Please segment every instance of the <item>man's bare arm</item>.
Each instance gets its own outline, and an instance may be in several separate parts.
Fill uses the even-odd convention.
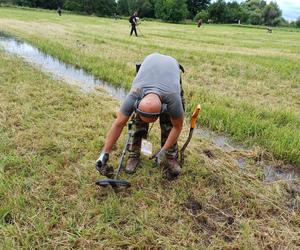
[[[163,147],[163,149],[167,150],[172,147],[174,143],[176,143],[180,134],[182,130],[183,122],[184,118],[182,115],[182,117],[174,119],[171,118],[171,122],[173,126],[173,127],[170,132],[168,137]]]
[[[106,153],[110,153],[114,144],[115,144],[119,137],[122,131],[122,130],[128,121],[130,119],[119,111],[117,114],[117,118],[116,119],[113,123],[112,126],[107,135],[105,143],[103,150]]]

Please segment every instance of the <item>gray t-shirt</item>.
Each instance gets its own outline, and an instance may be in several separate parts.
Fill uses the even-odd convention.
[[[120,109],[121,112],[126,116],[130,116],[133,112],[135,108],[134,106],[136,101],[141,99],[147,94],[151,93],[155,93],[159,95],[163,103],[167,104],[167,111],[169,115],[173,118],[181,117],[184,113],[180,94],[181,93],[180,78],[180,69],[177,60],[169,56],[163,55],[158,53],[154,53],[147,56],[142,63],[138,73],[133,81],[133,84],[131,89]]]

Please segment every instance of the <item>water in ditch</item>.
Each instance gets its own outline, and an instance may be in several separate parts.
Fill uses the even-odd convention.
[[[253,148],[246,148],[245,146],[239,145],[235,143],[228,137],[224,135],[217,134],[207,129],[197,128],[194,132],[200,136],[200,137],[210,141],[215,145],[220,148],[224,151],[228,153],[232,153],[237,152],[236,156],[234,159],[235,164],[242,170],[246,170],[249,161],[253,160],[254,156],[254,152]],[[263,178],[264,182],[272,182],[280,180],[291,181],[300,181],[300,172],[295,166],[287,165],[282,164],[282,163],[266,159],[255,159],[255,165],[260,167],[263,171]],[[212,155],[211,151],[208,155]]]
[[[16,55],[20,57],[25,61],[35,65],[42,71],[48,74],[51,74],[52,77],[57,80],[62,80],[67,83],[79,86],[82,91],[87,92],[91,91],[98,87],[104,89],[108,95],[123,101],[126,95],[126,91],[122,88],[118,88],[113,86],[113,85],[96,78],[91,74],[87,72],[82,69],[74,67],[73,65],[67,64],[58,59],[44,53],[38,49],[29,44],[25,42],[20,41],[12,37],[8,36],[0,35],[0,47],[4,49],[8,53]]]

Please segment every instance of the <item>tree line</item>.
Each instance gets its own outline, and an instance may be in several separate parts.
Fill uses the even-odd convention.
[[[288,23],[282,16],[282,12],[277,3],[272,1],[268,3],[264,0],[246,0],[240,3],[233,1],[227,2],[224,0],[218,0],[212,3],[211,0],[0,0],[1,3],[38,8],[55,9],[59,8],[80,13],[84,13],[90,15],[92,14],[100,16],[110,16],[115,15],[128,16],[137,11],[140,18],[158,18],[166,21],[177,22],[187,19],[192,19],[196,21],[201,19],[205,22],[222,23],[238,23],[258,25],[279,26],[295,26],[300,27],[300,16],[296,22]]]

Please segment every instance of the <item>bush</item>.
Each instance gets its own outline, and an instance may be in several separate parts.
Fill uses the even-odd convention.
[[[249,17],[249,20],[250,24],[256,25],[261,24],[261,14],[258,12],[252,12]]]
[[[186,6],[185,0],[157,0],[155,4],[155,15],[156,17],[164,20],[167,21],[175,22],[176,23],[185,19],[188,13],[187,8],[187,4]]]
[[[67,10],[78,12],[84,11],[83,10],[83,5],[81,1],[77,1],[67,0],[64,4],[63,8]]]
[[[300,18],[299,16],[295,23],[296,27],[300,28]]]
[[[280,26],[281,24],[282,22],[283,24],[282,19],[281,17],[278,17],[276,18],[272,21],[272,26]]]
[[[203,10],[199,12],[195,15],[194,20],[195,21],[197,21],[201,19],[204,21],[202,22],[207,22],[208,20],[208,12],[204,10]]]

